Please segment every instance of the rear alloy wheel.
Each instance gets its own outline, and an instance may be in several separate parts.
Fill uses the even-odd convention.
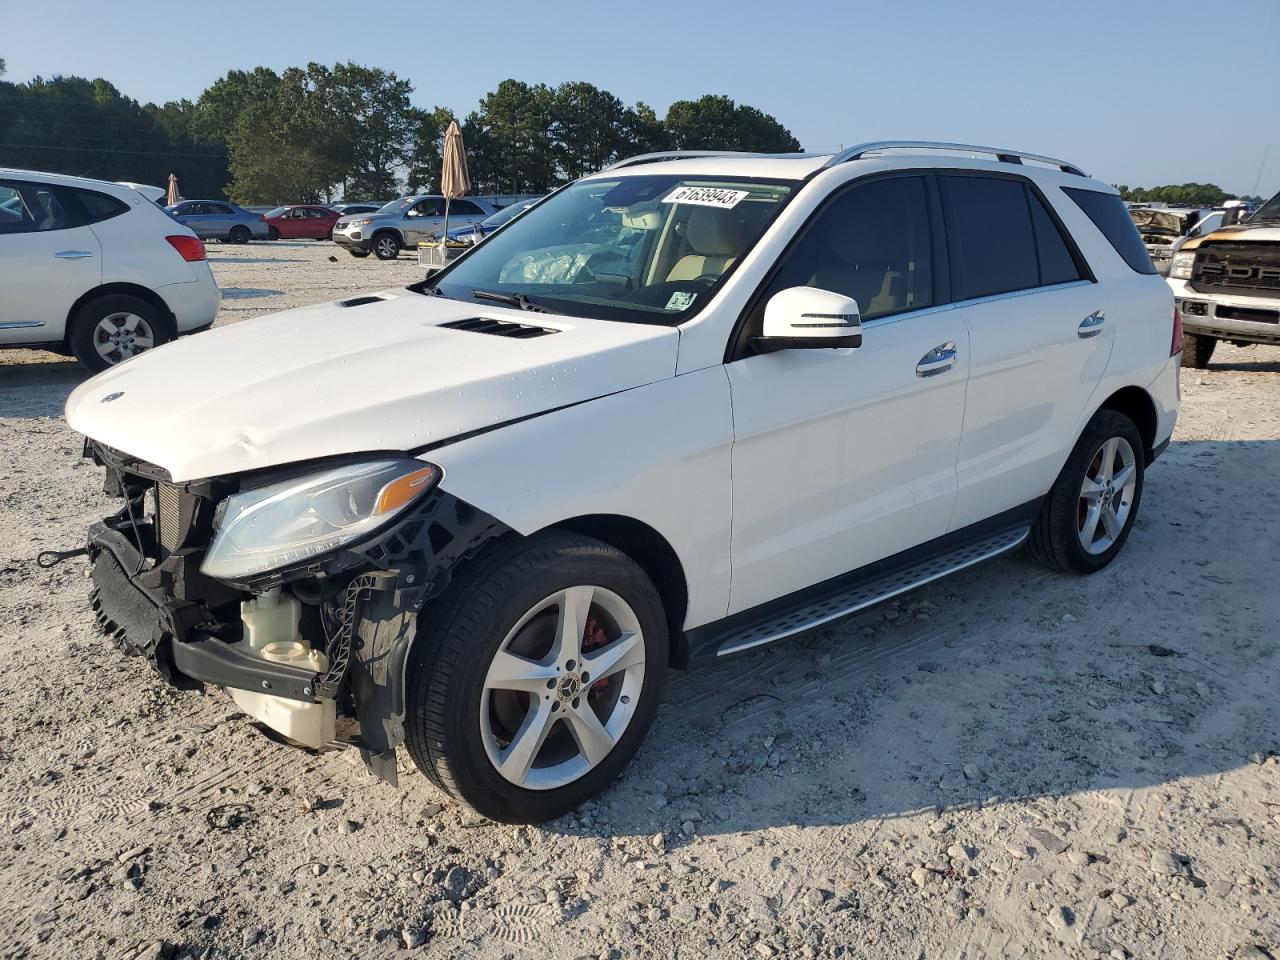
[[[667,664],[668,638],[662,603],[645,573],[626,555],[596,540],[556,533],[498,545],[464,571],[423,616],[407,672],[406,744],[417,765],[434,783],[492,820],[536,823],[562,815],[606,787],[618,775],[639,746],[654,715]]]
[[[1145,464],[1143,441],[1132,419],[1114,410],[1100,410],[1087,425],[1041,508],[1040,515],[1032,527],[1027,547],[1034,558],[1050,566],[1080,573],[1091,573],[1109,564],[1122,548],[1132,528],[1142,496]]]
[[[91,301],[78,311],[71,325],[70,345],[75,356],[92,371],[101,371],[169,341],[168,325],[159,311],[149,303],[130,295],[109,295]]]
[[[1200,334],[1183,333],[1182,359],[1182,366],[1197,369],[1203,369],[1207,368],[1216,347],[1218,339]]]
[[[383,233],[375,236],[372,243],[372,249],[374,254],[378,259],[386,261],[395,259],[399,256],[400,246],[399,240],[394,233]]]
[[[248,228],[242,225],[236,225],[231,230],[229,234],[230,242],[237,244],[244,244],[248,242],[251,235]]]

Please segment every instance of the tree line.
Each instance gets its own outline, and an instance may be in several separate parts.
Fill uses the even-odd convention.
[[[1225,191],[1215,184],[1189,182],[1182,184],[1147,187],[1132,187],[1121,184],[1114,185],[1119,191],[1123,200],[1135,202],[1160,202],[1191,206],[1210,207],[1219,206],[1227,199],[1237,199],[1237,195]],[[1238,197],[1256,203],[1262,203],[1261,197]]]
[[[431,192],[438,189],[444,131],[456,115],[446,107],[420,108],[411,104],[412,85],[394,73],[349,62],[330,66],[314,63],[277,72],[264,67],[229,71],[192,100],[140,104],[102,78],[57,77],[21,83],[0,81],[0,157],[8,165],[108,179],[164,185],[174,172],[186,197],[228,198],[246,204],[391,198],[403,190]],[[799,151],[801,145],[776,118],[721,94],[674,102],[663,117],[642,101],[628,106],[612,93],[582,81],[553,86],[506,79],[459,120],[463,130],[474,193],[540,193],[629,155],[663,149],[724,149],[769,152]]]

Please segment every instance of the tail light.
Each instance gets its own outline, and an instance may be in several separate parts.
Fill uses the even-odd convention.
[[[207,255],[204,243],[197,237],[181,235],[172,235],[165,238],[170,245],[180,254],[185,261],[190,262],[204,261]]]
[[[1173,311],[1173,316],[1172,337],[1170,351],[1170,357],[1174,356],[1181,352],[1183,348],[1183,334],[1181,312],[1179,306],[1175,300]]]

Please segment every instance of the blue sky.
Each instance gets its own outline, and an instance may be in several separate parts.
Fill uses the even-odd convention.
[[[1272,148],[1257,190],[1267,196],[1280,188],[1280,108],[1276,42],[1280,37],[1280,0],[1076,0],[1068,4],[1043,0],[896,0],[831,2],[731,0],[572,3],[493,0],[453,4],[411,2],[391,5],[332,0],[221,0],[215,3],[48,1],[6,4],[0,54],[8,62],[8,81],[62,73],[104,77],[139,101],[191,98],[228,69],[352,60],[392,70],[414,83],[416,103],[467,112],[504,77],[548,84],[584,79],[610,90],[628,103],[643,99],[662,113],[673,100],[720,92],[776,115],[808,149],[821,150],[872,138],[946,139],[1019,148],[1071,159],[1102,180],[1135,184],[1212,181],[1235,193],[1252,191],[1269,142]]]

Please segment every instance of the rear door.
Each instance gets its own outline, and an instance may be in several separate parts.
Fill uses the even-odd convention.
[[[1076,424],[1104,372],[1113,343],[1112,326],[1101,291],[1050,204],[1030,180],[1009,174],[955,172],[940,176],[953,294],[968,330],[971,363],[963,434],[957,460],[958,497],[951,527],[957,529],[1023,505],[1048,493],[1073,443]]]
[[[38,182],[4,179],[0,184],[0,343],[48,342],[62,339],[69,311],[77,299],[101,283],[101,247],[69,191]]]
[[[863,321],[863,345],[855,349],[795,349],[745,356],[726,365],[732,393],[735,440],[732,457],[732,577],[730,614],[790,593],[939,537],[946,532],[956,498],[955,459],[964,417],[968,356],[966,329],[959,312],[947,304],[938,207],[930,177],[898,175],[855,183],[837,192],[813,217],[782,257],[747,320],[747,334],[760,331],[764,304],[780,290],[809,285],[850,296],[858,302]]]

